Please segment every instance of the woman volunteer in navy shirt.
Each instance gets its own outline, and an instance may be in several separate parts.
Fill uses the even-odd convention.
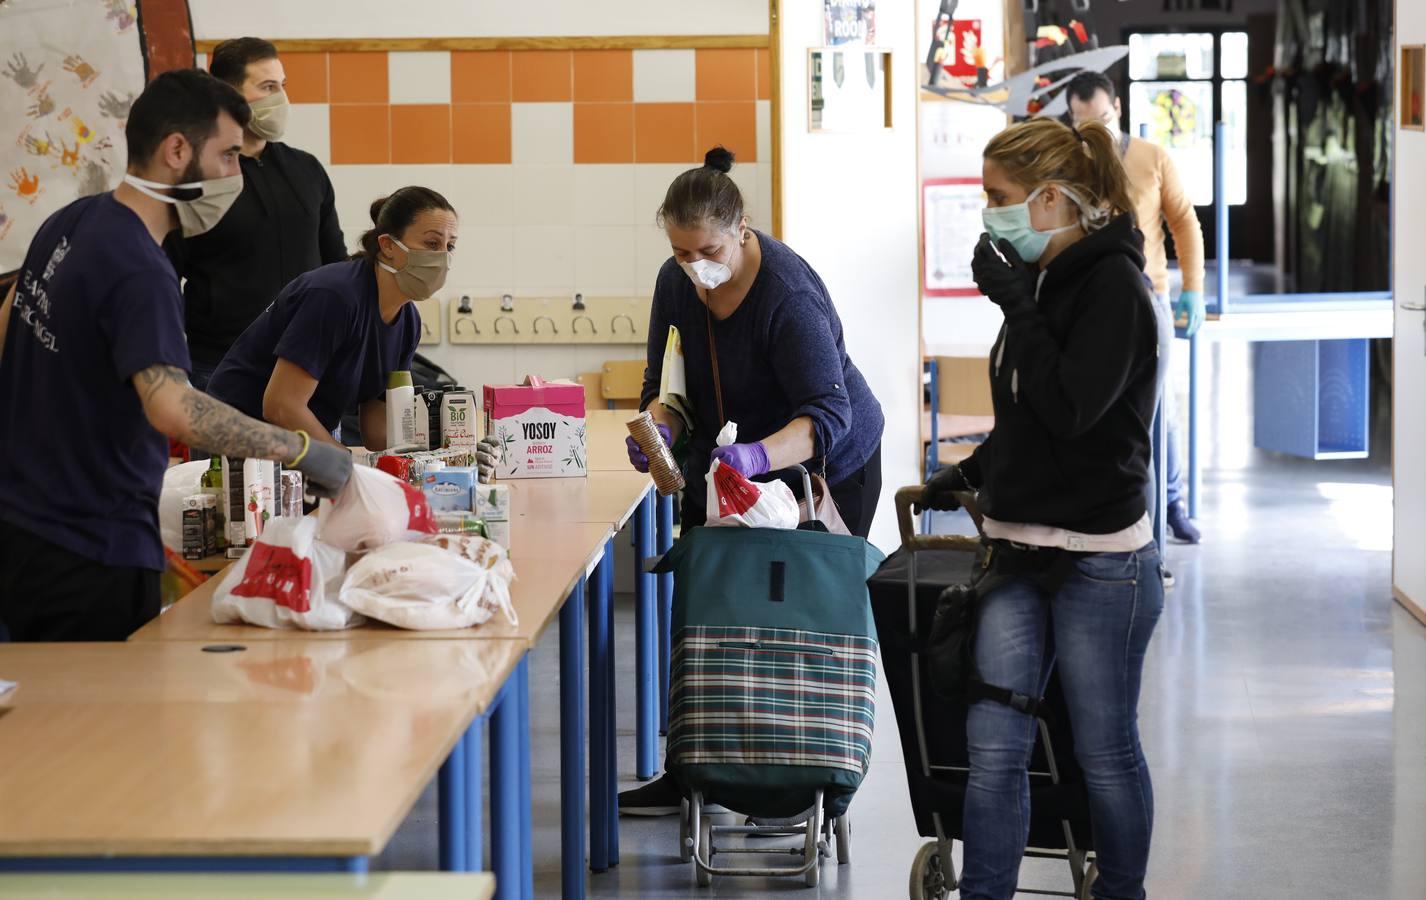
[[[658,274],[653,300],[642,406],[650,411],[669,444],[679,438],[684,422],[658,401],[668,326],[678,327],[682,342],[691,415],[682,521],[686,528],[706,520],[706,475],[713,457],[754,479],[799,463],[826,474],[837,509],[852,534],[868,536],[881,487],[880,446],[884,422],[880,405],[846,352],[842,325],[824,284],[807,262],[781,242],[749,228],[740,191],[730,175],[734,155],[720,146],[707,154],[704,166],[684,172],[671,185],[658,215],[674,252]],[[740,443],[716,449],[714,439],[726,421],[737,422]],[[646,470],[648,461],[630,438],[629,455],[635,468]]]
[[[371,205],[374,227],[362,236],[360,251],[350,260],[323,266],[293,280],[230,349],[210,380],[209,393],[246,413],[286,427],[306,429],[313,437],[339,444],[334,434],[344,413],[359,404],[363,444],[370,449],[384,449],[387,444],[384,398],[389,372],[409,370],[420,336],[420,316],[412,301],[429,298],[443,286],[457,237],[458,218],[448,200],[425,187],[407,186]]]

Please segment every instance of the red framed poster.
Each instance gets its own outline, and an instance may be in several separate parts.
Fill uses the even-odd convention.
[[[975,246],[983,230],[981,213],[985,206],[983,187],[980,178],[963,177],[959,178],[930,178],[923,181],[922,213],[924,270],[923,275],[924,293],[929,296],[981,296],[970,271]]]

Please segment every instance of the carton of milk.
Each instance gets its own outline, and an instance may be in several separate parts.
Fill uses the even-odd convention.
[[[442,447],[461,449],[474,453],[477,442],[477,410],[474,392],[456,388],[444,393],[441,400],[441,428],[440,441]]]
[[[432,511],[437,512],[471,512],[473,507],[472,493],[478,483],[477,471],[470,467],[443,467],[424,474],[423,492]]]
[[[548,382],[530,375],[523,384],[503,386],[486,385],[484,392],[485,435],[496,439],[501,450],[495,473],[500,478],[584,477],[587,473],[585,437],[585,395],[583,385],[567,382]]]

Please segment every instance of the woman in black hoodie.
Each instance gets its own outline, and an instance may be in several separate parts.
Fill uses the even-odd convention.
[[[977,490],[993,565],[983,587],[974,654],[981,680],[1028,699],[1042,696],[1052,664],[1058,665],[1075,738],[1074,748],[1088,785],[1099,876],[1092,890],[1095,898],[1143,898],[1152,822],[1152,790],[1136,722],[1144,655],[1163,605],[1161,566],[1145,504],[1159,347],[1152,296],[1143,275],[1142,236],[1134,224],[1124,169],[1112,136],[1097,122],[1075,129],[1048,118],[1008,127],[984,150],[985,228],[972,263],[977,285],[1006,315],[990,361],[995,430],[969,459],[932,477],[922,502],[934,509],[955,508],[954,491]],[[1013,895],[1029,829],[1028,767],[1036,727],[1032,715],[1005,703],[984,699],[969,706],[967,726],[971,767],[964,811],[965,869],[959,892],[963,900],[1006,900]]]

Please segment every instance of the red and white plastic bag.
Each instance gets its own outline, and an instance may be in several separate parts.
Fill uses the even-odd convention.
[[[358,465],[335,502],[324,501],[320,512],[318,537],[324,542],[347,552],[363,552],[377,549],[398,541],[419,540],[438,531],[437,525],[424,495],[419,489],[381,470]]]
[[[338,596],[345,572],[346,553],[316,540],[317,522],[311,518],[279,517],[272,520],[240,560],[224,575],[211,600],[211,615],[218,624],[246,623],[269,628],[295,628],[309,630],[341,630],[362,624],[365,619],[341,602]]]
[[[800,513],[799,506],[791,489],[780,481],[754,483],[737,470],[714,459],[707,478],[707,527],[734,527],[795,529],[799,525]],[[717,438],[718,447],[736,442],[736,423],[727,423]]]
[[[393,626],[415,630],[466,629],[489,621],[496,612],[503,612],[510,625],[519,624],[509,594],[515,571],[504,549],[494,542],[474,535],[441,535],[418,542],[396,542],[368,554],[351,567],[341,588],[341,600],[353,609]]]

